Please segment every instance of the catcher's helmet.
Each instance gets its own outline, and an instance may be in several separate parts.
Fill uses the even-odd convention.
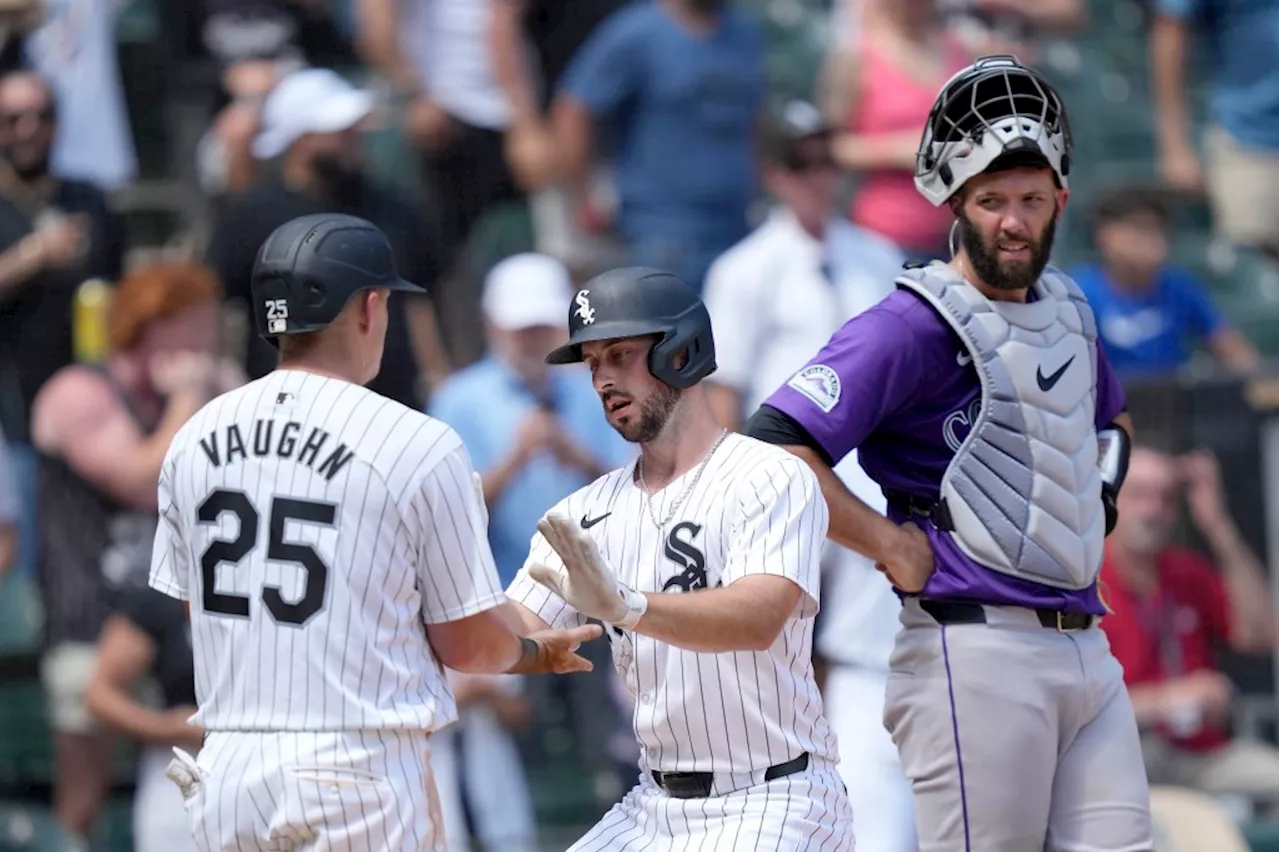
[[[625,267],[603,273],[590,280],[578,290],[569,309],[568,322],[570,335],[568,343],[553,351],[545,360],[549,365],[582,361],[581,345],[586,342],[649,335],[661,335],[649,352],[649,371],[660,381],[677,388],[688,388],[716,370],[714,344],[709,313],[695,290],[675,275],[647,267]],[[684,364],[676,368],[674,359],[681,351],[687,355]]]
[[[916,156],[914,179],[917,190],[935,206],[943,205],[970,177],[995,168],[1023,165],[1051,168],[1063,188],[1067,187],[1072,139],[1067,113],[1057,92],[1043,76],[1010,55],[983,57],[953,76],[942,88],[930,112]]]
[[[356,292],[378,288],[420,292],[424,289],[399,277],[395,268],[392,249],[386,235],[371,223],[354,216],[327,213],[299,217],[277,228],[259,249],[251,278],[252,311],[259,334],[274,344],[274,336],[322,330],[333,322]]]

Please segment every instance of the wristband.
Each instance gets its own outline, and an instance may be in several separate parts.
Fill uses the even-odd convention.
[[[521,655],[515,664],[506,670],[505,674],[530,674],[542,671],[539,667],[542,647],[534,640],[527,637],[520,637],[521,647]]]
[[[619,593],[627,606],[627,612],[620,618],[612,623],[618,627],[632,630],[647,610],[648,600],[644,594],[624,586],[620,586]]]

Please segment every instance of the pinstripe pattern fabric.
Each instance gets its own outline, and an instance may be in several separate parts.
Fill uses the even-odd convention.
[[[199,852],[284,852],[311,850],[330,852],[444,852],[439,806],[430,772],[427,734],[404,731],[349,731],[334,733],[216,733],[209,736],[197,760],[204,777],[198,790],[185,803]]]
[[[483,512],[471,478],[472,466],[457,434],[441,422],[353,384],[307,373],[280,370],[215,400],[195,415],[176,436],[164,462],[159,488],[160,522],[152,557],[151,586],[190,603],[198,712],[192,722],[212,731],[334,731],[384,729],[434,730],[456,719],[455,702],[427,640],[424,624],[459,619],[505,602],[487,541]],[[224,501],[208,508],[213,494]]]
[[[713,654],[694,653],[629,631],[606,630],[615,666],[635,701],[634,724],[646,767],[663,771],[748,772],[783,763],[803,753],[835,761],[835,741],[824,716],[811,665],[813,627],[819,599],[819,562],[829,520],[815,475],[801,460],[781,449],[735,433],[726,438],[673,518],[659,531],[648,518],[640,488],[634,482],[634,463],[611,473],[562,501],[554,509],[577,521],[607,516],[588,531],[622,581],[641,591],[675,593],[715,587],[754,574],[780,575],[791,579],[807,593],[769,650]],[[584,623],[583,617],[527,575],[527,564],[537,562],[559,567],[558,557],[539,533],[533,540],[529,560],[508,589],[508,595],[556,627]],[[685,489],[690,471],[653,496],[655,514],[661,517]]]
[[[734,852],[848,852],[855,848],[853,818],[843,784],[831,762],[815,762],[805,771],[721,796],[698,799],[671,799],[647,775],[587,833],[568,852]]]

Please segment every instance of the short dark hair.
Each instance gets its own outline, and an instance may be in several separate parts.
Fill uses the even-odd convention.
[[[1154,186],[1146,185],[1129,185],[1116,187],[1104,193],[1095,203],[1092,213],[1092,227],[1095,232],[1107,224],[1124,220],[1136,215],[1147,215],[1155,217],[1160,223],[1161,227],[1168,227],[1172,217],[1172,205],[1168,192]]]

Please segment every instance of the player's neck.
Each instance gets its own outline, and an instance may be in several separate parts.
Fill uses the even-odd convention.
[[[715,418],[703,394],[695,392],[682,402],[673,413],[671,420],[655,440],[641,445],[646,484],[651,492],[659,490],[703,461],[721,435],[723,428]]]
[[[332,378],[358,385],[364,385],[367,380],[363,379],[358,370],[349,363],[342,363],[332,359],[328,359],[318,353],[296,358],[282,359],[276,369],[304,372],[323,377]]]

